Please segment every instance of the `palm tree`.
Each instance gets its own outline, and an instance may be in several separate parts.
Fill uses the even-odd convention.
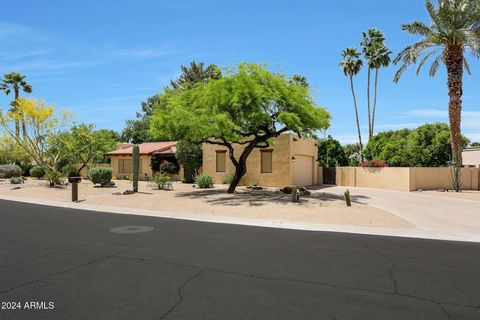
[[[363,161],[363,146],[359,121],[357,103],[356,96],[354,88],[353,77],[357,75],[360,71],[363,64],[362,60],[360,58],[360,54],[354,47],[345,49],[342,53],[342,60],[339,65],[343,71],[345,75],[349,77],[350,81],[351,90],[353,98],[354,104],[354,108],[356,120],[360,150],[360,157]]]
[[[367,86],[368,123],[369,139],[373,134],[374,128],[374,117],[376,108],[377,94],[378,72],[381,67],[387,67],[390,63],[390,55],[391,53],[384,44],[385,38],[382,32],[375,28],[371,28],[367,32],[363,32],[363,40],[360,44],[362,47],[362,51],[368,63]],[[372,112],[370,94],[371,74],[371,70],[375,70],[374,97],[373,111]]]
[[[395,64],[402,62],[401,66],[395,75],[394,82],[398,82],[402,74],[409,65],[418,63],[417,76],[423,66],[429,59],[433,58],[429,74],[435,77],[441,62],[446,65],[448,81],[449,105],[448,110],[451,136],[452,164],[455,168],[461,168],[462,158],[461,116],[463,85],[463,68],[470,74],[470,69],[465,56],[465,51],[469,49],[477,59],[480,55],[480,2],[476,0],[438,0],[438,6],[434,5],[431,0],[426,0],[426,6],[431,20],[430,25],[420,21],[402,25],[402,29],[408,33],[422,37],[419,41],[405,48],[394,60]]]
[[[369,67],[371,66],[375,70],[374,87],[374,92],[373,109],[371,119],[371,127],[370,132],[372,136],[374,133],[375,115],[376,111],[377,99],[378,77],[379,72],[380,68],[384,68],[388,67],[391,61],[390,55],[393,53],[382,43],[380,43],[375,46],[374,53],[371,60],[369,62]]]
[[[14,93],[14,99],[11,103],[12,107],[11,111],[15,113],[17,112],[16,102],[19,97],[20,89],[27,93],[32,93],[32,87],[25,80],[26,76],[23,75],[17,72],[13,72],[4,75],[4,78],[0,84],[0,90],[3,91],[7,95],[11,94],[10,93],[12,89]],[[15,125],[17,140],[20,135],[20,129],[19,122],[20,121],[16,120]],[[23,136],[26,137],[26,128],[24,120],[21,114],[22,124],[21,122],[22,128]]]

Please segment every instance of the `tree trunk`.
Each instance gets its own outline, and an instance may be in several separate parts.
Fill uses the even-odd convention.
[[[27,136],[25,120],[25,116],[22,112],[21,116],[21,120],[22,132],[23,141],[26,141],[27,138],[25,137]]]
[[[20,139],[20,129],[19,120],[17,119],[15,119],[15,133],[17,141],[21,140]],[[17,111],[15,110],[14,112],[16,113]]]
[[[235,173],[231,183],[229,187],[227,192],[230,193],[234,193],[236,188],[238,185],[242,177],[246,174],[247,170],[246,166],[246,162],[245,160],[242,164],[242,161],[239,161],[238,164],[235,169]]]
[[[17,104],[17,100],[19,97],[19,90],[18,88],[14,88],[15,97],[14,104],[14,113],[17,114],[19,113],[18,105]],[[15,124],[16,136],[19,141],[20,135],[20,122],[17,118],[15,121]],[[25,124],[23,120],[23,114],[21,115],[22,121],[22,126],[23,128]]]
[[[234,193],[236,188],[240,181],[242,177],[246,174],[247,170],[246,161],[251,152],[253,151],[257,143],[264,141],[254,141],[250,143],[246,146],[237,162],[233,154],[233,148],[230,149],[229,155],[231,159],[235,166],[235,173],[232,181],[228,189],[228,193]],[[265,141],[267,141],[269,137],[265,137]]]
[[[350,81],[352,94],[354,102],[354,108],[356,120],[357,129],[358,133],[359,144],[360,148],[360,158],[362,162],[363,160],[363,146],[360,127],[358,114],[357,103],[354,87],[353,80],[353,76],[350,76]]]
[[[375,70],[374,89],[374,98],[372,115],[371,124],[371,134],[373,137],[374,133],[374,130],[375,116],[377,100],[377,92],[378,76],[379,70],[377,67]]]
[[[460,46],[446,46],[445,63],[447,68],[448,78],[449,102],[449,117],[451,137],[452,161],[454,166],[462,166],[462,148],[461,125],[461,115],[463,87],[462,81],[463,75],[463,61],[464,57],[463,48]]]
[[[370,95],[370,86],[371,70],[369,66],[368,70],[367,85],[367,97],[368,115],[368,129],[369,139],[370,139],[372,135],[371,130],[371,118]]]

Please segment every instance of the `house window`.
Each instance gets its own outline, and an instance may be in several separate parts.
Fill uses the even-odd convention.
[[[226,172],[226,151],[222,150],[224,151],[216,151],[216,172]]]
[[[273,154],[272,150],[261,150],[261,173],[272,173],[272,154]]]
[[[129,174],[133,173],[133,160],[131,159],[119,159],[118,162],[118,172],[124,174]],[[139,173],[142,173],[142,161],[140,158],[139,163]]]

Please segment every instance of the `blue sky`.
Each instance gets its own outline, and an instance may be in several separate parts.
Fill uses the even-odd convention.
[[[345,143],[356,141],[352,101],[348,81],[338,67],[341,51],[348,46],[357,46],[361,40],[361,32],[376,26],[386,34],[388,47],[395,53],[417,39],[402,32],[399,25],[417,19],[428,20],[423,0],[392,1],[388,0],[302,1],[239,1],[216,0],[192,1],[114,0],[52,1],[17,0],[4,3],[0,12],[0,74],[16,71],[26,74],[34,90],[32,96],[76,113],[76,121],[96,123],[99,128],[122,129],[126,119],[134,118],[142,100],[158,92],[179,74],[179,65],[185,65],[193,60],[225,66],[230,66],[243,61],[268,63],[272,67],[285,73],[305,75],[313,88],[313,94],[318,104],[328,109],[332,116],[332,123],[328,133]],[[433,80],[424,72],[416,78],[414,68],[410,69],[396,86],[392,81],[395,65],[380,73],[378,108],[376,131],[408,127],[413,128],[424,123],[447,121],[448,96],[446,86],[446,75],[443,69]],[[465,76],[464,93],[463,131],[471,140],[480,141],[480,118],[479,91],[480,63],[471,59],[472,76]],[[356,80],[362,126],[366,135],[366,69]],[[6,109],[10,99],[2,96],[0,100],[1,109]]]

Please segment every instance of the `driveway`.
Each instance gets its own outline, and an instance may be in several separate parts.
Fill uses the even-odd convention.
[[[0,302],[20,302],[20,310],[0,310],[0,319],[115,319],[357,319],[480,319],[480,244],[351,234],[264,228],[96,212],[13,202],[0,200]],[[25,310],[25,302],[34,308]]]
[[[442,193],[435,195],[430,193],[412,192],[404,192],[380,189],[349,187],[341,187],[333,186],[331,187],[322,187],[321,191],[343,197],[344,190],[349,189],[353,200],[357,202],[373,206],[390,212],[410,222],[416,226],[415,230],[411,230],[405,235],[414,235],[427,238],[469,241],[473,241],[480,242],[480,201],[455,198],[449,197]]]

